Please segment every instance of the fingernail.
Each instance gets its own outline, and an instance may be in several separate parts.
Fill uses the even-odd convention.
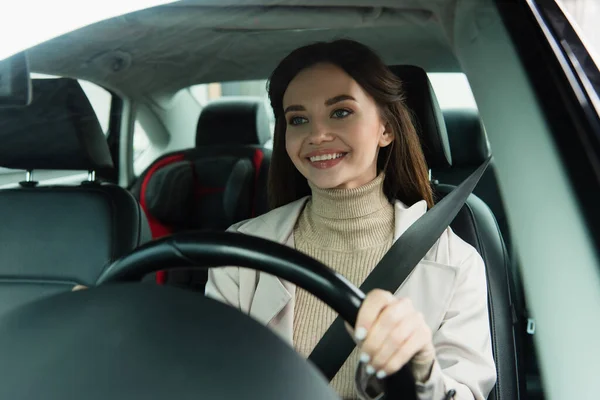
[[[371,375],[373,375],[375,372],[375,368],[373,366],[369,365],[367,365],[365,370],[366,374]]]
[[[379,370],[376,375],[377,378],[380,379],[384,379],[387,375],[387,373],[383,370]]]
[[[362,327],[358,327],[355,331],[355,339],[360,341],[364,340],[367,336],[367,332],[366,328]]]
[[[363,353],[360,354],[360,361],[364,363],[368,363],[370,361],[371,357],[370,358],[369,354],[363,352]]]

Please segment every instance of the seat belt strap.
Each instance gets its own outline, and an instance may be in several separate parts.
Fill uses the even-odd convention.
[[[395,242],[359,288],[365,293],[377,288],[395,293],[418,264],[437,241],[462,208],[491,161],[491,156],[457,187],[408,228]],[[345,362],[352,352],[356,345],[347,331],[343,320],[338,316],[322,337],[309,356],[309,360],[320,369],[325,376],[331,381]]]

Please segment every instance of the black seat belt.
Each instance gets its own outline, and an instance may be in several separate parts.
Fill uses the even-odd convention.
[[[438,240],[462,208],[491,161],[491,156],[456,188],[422,216],[399,237],[359,288],[365,293],[377,288],[395,293],[417,265]],[[338,316],[323,336],[309,356],[309,360],[321,370],[327,378],[331,381],[350,355],[356,346],[345,327],[343,320]]]

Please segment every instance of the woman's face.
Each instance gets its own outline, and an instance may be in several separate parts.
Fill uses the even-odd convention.
[[[300,173],[316,186],[323,189],[332,188],[352,189],[363,185],[374,179],[377,174],[377,159],[380,147],[388,146],[393,141],[393,133],[387,130],[385,122],[381,119],[376,103],[360,85],[340,68],[331,64],[317,64],[300,72],[290,83],[284,95],[283,106],[287,123],[286,136],[286,149],[290,158]]]

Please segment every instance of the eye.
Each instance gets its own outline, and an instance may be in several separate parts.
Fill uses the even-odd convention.
[[[344,118],[352,114],[352,111],[347,109],[336,109],[331,115],[333,118],[340,119]]]
[[[288,120],[288,124],[292,126],[295,126],[304,124],[308,122],[308,121],[306,118],[298,116],[293,116]]]

